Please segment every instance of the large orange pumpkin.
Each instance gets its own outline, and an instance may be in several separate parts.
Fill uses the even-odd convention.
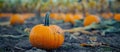
[[[14,14],[10,19],[10,23],[11,25],[18,24],[23,24],[24,23],[24,19],[20,16],[22,15],[16,14]]]
[[[62,29],[58,26],[56,25],[49,25],[49,13],[47,13],[45,19],[45,23],[43,26],[42,24],[34,26],[31,31],[30,34],[29,38],[30,42],[34,47],[41,48],[49,50],[50,49],[55,49],[59,47],[63,44],[64,40],[64,37]]]
[[[99,23],[100,22],[100,18],[98,16],[92,15],[87,16],[84,20],[84,26],[87,26],[93,23]]]
[[[120,13],[114,15],[114,19],[117,21],[120,21]]]

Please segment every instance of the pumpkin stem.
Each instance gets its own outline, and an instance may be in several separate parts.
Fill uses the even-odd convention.
[[[47,12],[45,18],[45,24],[43,25],[48,26],[49,26],[50,22],[49,24],[49,14],[51,13]]]

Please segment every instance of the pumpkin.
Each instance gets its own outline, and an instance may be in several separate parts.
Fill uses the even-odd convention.
[[[10,23],[11,25],[18,24],[23,24],[24,23],[24,19],[20,16],[22,15],[16,14],[14,14],[10,19]]]
[[[58,15],[57,13],[51,13],[50,16],[51,18],[56,19]]]
[[[114,18],[116,21],[120,21],[120,14],[118,14],[120,13],[116,14],[115,13]]]
[[[63,20],[65,18],[65,14],[63,13],[59,13],[56,18],[56,20]]]
[[[64,21],[65,22],[69,22],[73,24],[75,24],[75,19],[74,19],[72,14],[68,13],[67,13],[65,18]]]
[[[87,26],[93,23],[99,23],[100,22],[100,18],[98,16],[92,15],[87,16],[84,20],[84,24],[83,22],[84,26]]]
[[[113,14],[109,12],[110,13],[103,13],[102,16],[104,19],[112,19],[110,18],[114,15]]]
[[[31,44],[32,44],[32,46],[39,48],[50,50],[51,49],[55,49],[59,47],[63,44],[64,40],[63,30],[58,26],[56,25],[49,25],[49,13],[47,13],[45,19],[45,24],[44,25],[42,24],[37,25],[33,27],[30,33],[29,39]]]
[[[55,25],[51,25],[49,26],[52,30],[56,30],[55,31],[61,34],[65,33],[64,32],[59,26]]]
[[[73,16],[75,20],[79,20],[83,18],[84,17],[80,14],[74,14],[74,16]]]
[[[1,18],[3,16],[1,12],[0,15]]]

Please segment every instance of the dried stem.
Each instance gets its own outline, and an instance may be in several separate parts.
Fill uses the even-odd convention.
[[[7,38],[9,37],[14,38],[20,38],[25,36],[29,36],[26,34],[25,35],[21,35],[17,36],[13,35],[0,35],[0,37]]]
[[[9,22],[4,22],[0,23],[1,27],[3,25],[9,25]]]
[[[64,30],[64,32],[80,32],[86,34],[95,34],[95,33],[87,31],[85,30],[93,28],[99,28],[99,25],[92,24],[92,25],[84,27],[73,28],[73,29]]]

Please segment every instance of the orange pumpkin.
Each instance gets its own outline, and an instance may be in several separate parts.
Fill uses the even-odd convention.
[[[80,14],[74,14],[74,18],[75,20],[79,20],[83,18],[84,17]]]
[[[67,15],[66,13],[66,16],[64,20],[64,22],[69,22],[73,24],[75,24],[75,19],[74,19],[72,14],[68,13]]]
[[[59,26],[55,25],[50,25],[49,27],[53,29],[51,30],[54,30],[59,33],[61,34],[65,33],[63,31]]]
[[[99,23],[100,22],[100,18],[98,16],[92,15],[87,16],[84,20],[84,26],[87,26],[93,23]]]
[[[103,13],[102,16],[104,19],[112,19],[110,18],[114,15],[113,14],[109,12],[110,13]]]
[[[51,18],[56,19],[58,15],[57,13],[51,13],[50,16]]]
[[[31,44],[35,47],[39,48],[48,49],[46,50],[55,49],[59,47],[63,44],[64,40],[64,37],[62,29],[58,26],[56,25],[49,25],[49,13],[47,13],[45,19],[45,24],[44,25],[40,24],[41,25],[35,25],[37,26],[33,27],[30,33],[29,39]]]
[[[3,16],[1,12],[0,15],[1,18]]]
[[[63,20],[65,18],[65,14],[64,13],[60,13],[56,16],[56,20]]]
[[[14,14],[10,19],[10,23],[11,25],[18,24],[23,24],[24,23],[24,19],[20,16],[22,15],[16,14]]]
[[[114,15],[114,19],[117,21],[120,21],[120,13]]]

